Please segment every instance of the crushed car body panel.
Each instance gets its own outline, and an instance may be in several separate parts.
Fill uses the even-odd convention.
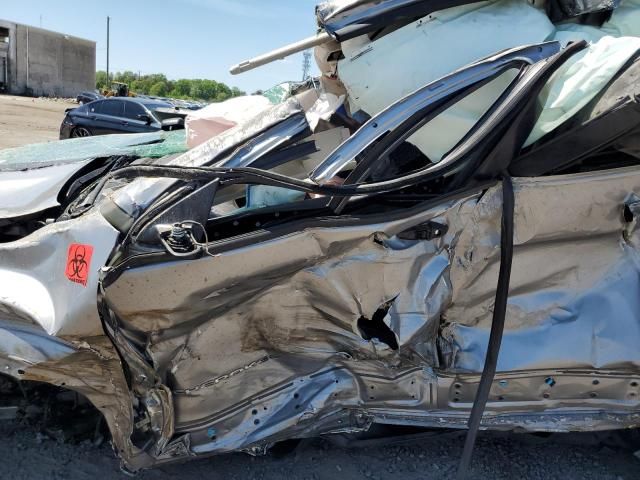
[[[484,356],[490,312],[490,295],[497,276],[500,188],[496,186],[483,195],[477,194],[398,222],[336,228],[315,228],[196,260],[129,269],[105,290],[105,299],[124,324],[149,333],[146,349],[161,377],[173,386],[177,433],[189,434],[191,447],[198,453],[227,451],[264,446],[280,437],[364,429],[383,410],[391,419],[401,410],[406,423],[430,425],[442,418],[441,407],[469,408]],[[586,218],[562,204],[562,185],[555,179],[531,187],[529,181],[516,182],[519,227],[514,265],[514,292],[509,301],[509,319],[490,411],[505,428],[522,408],[540,413],[514,422],[531,430],[568,429],[552,417],[566,409],[579,425],[585,394],[594,409],[610,407],[620,412],[619,426],[637,426],[637,379],[638,304],[632,299],[621,303],[620,292],[638,279],[637,249],[623,246],[624,223],[619,215],[627,192],[640,188],[638,169],[633,172],[599,174],[603,217],[595,216],[579,230],[568,225],[565,243],[560,230],[554,242],[548,236],[567,213]],[[447,226],[447,234],[431,241],[403,240],[397,235],[427,221]],[[566,248],[600,253],[579,267]],[[523,217],[536,211],[548,230],[530,231]],[[532,268],[540,248],[553,253],[552,262]],[[599,287],[597,266],[606,280],[610,274],[619,278],[605,292]],[[595,180],[589,175],[571,181],[577,192]],[[540,287],[552,280],[566,292]],[[439,377],[440,372],[461,372],[459,377]],[[146,292],[139,298],[130,297],[129,289]],[[167,285],[167,277],[181,280]],[[616,317],[615,325],[602,320]],[[594,311],[591,301],[602,304]]]
[[[50,335],[65,335],[80,336],[103,335],[103,331],[96,305],[96,294],[99,280],[98,271],[106,262],[116,244],[117,232],[95,211],[78,222],[69,221],[48,225],[26,238],[6,244],[0,244],[0,281],[3,286],[0,296],[0,311],[5,318],[19,320],[39,325]]]
[[[3,374],[10,375],[19,380],[46,383],[73,390],[85,396],[102,414],[112,433],[114,451],[125,459],[131,469],[138,469],[150,465],[153,460],[142,450],[133,445],[131,438],[134,431],[132,400],[119,357],[110,340],[105,335],[65,341],[48,336],[42,329],[18,324],[0,319],[0,338],[2,342],[0,357],[3,367]]]
[[[638,287],[640,261],[635,226],[625,221],[623,213],[627,204],[640,189],[640,171],[634,167],[614,171],[516,180],[515,245],[507,325],[498,366],[500,371],[532,370],[552,366],[562,368],[609,369],[620,368],[635,372],[640,364],[640,353],[636,346],[640,340],[639,303],[636,296],[626,294]],[[491,293],[497,278],[499,243],[495,230],[500,221],[500,196],[490,190],[479,203],[475,218],[469,220],[475,229],[461,233],[451,270],[452,304],[444,316],[443,342],[451,342],[450,346],[441,345],[441,350],[453,368],[464,371],[479,371],[482,367],[491,318]]]

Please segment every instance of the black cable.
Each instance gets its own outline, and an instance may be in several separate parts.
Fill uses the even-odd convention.
[[[499,354],[504,331],[513,255],[514,216],[515,202],[513,186],[511,178],[506,173],[502,181],[503,189],[503,207],[501,227],[501,261],[491,329],[484,366],[468,423],[468,431],[461,460],[458,468],[457,479],[464,480],[467,476],[480,426],[496,373]]]

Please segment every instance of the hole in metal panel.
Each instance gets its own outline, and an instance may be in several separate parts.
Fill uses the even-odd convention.
[[[376,339],[383,343],[384,343],[394,350],[398,350],[399,348],[398,342],[395,334],[384,321],[394,300],[383,304],[373,315],[371,320],[363,316],[358,319],[357,325],[363,339],[369,341],[373,339]]]

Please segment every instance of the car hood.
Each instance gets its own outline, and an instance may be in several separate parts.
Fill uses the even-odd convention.
[[[50,208],[59,206],[58,197],[62,188],[90,163],[95,159],[123,155],[155,158],[187,151],[185,132],[153,132],[151,133],[109,135],[65,140],[57,142],[38,144],[0,151],[0,219],[16,218],[41,212]]]
[[[50,208],[59,206],[58,197],[61,190],[68,181],[92,160],[85,160],[68,164],[49,166],[30,170],[10,171],[0,171],[0,220],[22,217],[41,212]]]

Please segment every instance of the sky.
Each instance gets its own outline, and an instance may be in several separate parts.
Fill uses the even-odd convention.
[[[25,0],[19,1],[1,0],[0,18],[43,28],[97,41],[97,70],[106,70],[106,17],[111,16],[110,71],[130,70],[143,73],[165,73],[169,79],[188,78],[206,78],[222,82],[248,92],[268,88],[283,81],[300,80],[302,75],[302,54],[235,77],[228,73],[229,67],[242,61],[312,35],[316,32],[314,9],[316,0]]]

